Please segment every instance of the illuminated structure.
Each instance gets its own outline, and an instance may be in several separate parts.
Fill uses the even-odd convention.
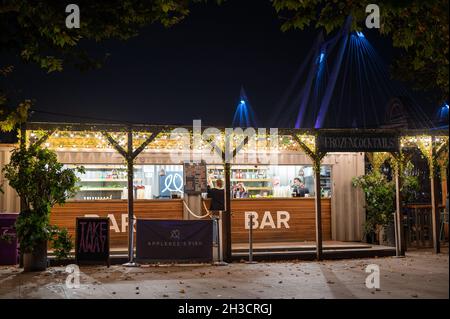
[[[385,64],[362,32],[350,32],[351,18],[349,17],[341,29],[332,38],[325,40],[322,33],[319,34],[309,54],[303,62],[278,106],[271,126],[282,127],[309,128],[380,128],[384,125],[390,101],[397,98],[408,102],[408,115],[412,120],[414,129],[426,129],[434,126],[429,118],[407,90],[399,83],[392,80]]]
[[[248,100],[247,96],[243,87],[241,87],[240,96],[239,102],[236,108],[233,119],[232,124],[233,127],[258,127],[258,122],[255,114]]]

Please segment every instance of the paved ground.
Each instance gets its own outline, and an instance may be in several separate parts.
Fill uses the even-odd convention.
[[[120,266],[103,267],[97,266],[81,267],[80,285],[78,289],[67,288],[65,284],[67,274],[64,267],[53,267],[42,273],[23,273],[20,268],[0,266],[0,298],[184,298],[328,298],[449,298],[449,262],[448,253],[435,255],[428,251],[419,252],[409,252],[406,258],[383,258],[314,262],[299,261],[262,263],[254,264],[236,263],[226,266],[194,265],[178,266],[143,266],[139,268],[127,268]],[[380,269],[380,289],[367,289],[365,283],[367,274],[365,270],[368,264],[377,264]]]

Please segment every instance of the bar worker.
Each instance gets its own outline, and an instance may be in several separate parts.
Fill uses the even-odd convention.
[[[304,183],[300,180],[301,179],[297,177],[295,178],[294,179],[294,183],[292,186],[292,196],[295,197],[305,197],[305,194],[309,194],[309,189],[305,187]]]

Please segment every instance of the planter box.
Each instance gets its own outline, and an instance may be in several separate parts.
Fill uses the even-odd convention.
[[[24,262],[24,270],[25,272],[36,271],[42,271],[46,270],[48,262],[47,259],[47,242],[43,242],[36,247],[33,252],[29,253],[24,253],[23,258]]]

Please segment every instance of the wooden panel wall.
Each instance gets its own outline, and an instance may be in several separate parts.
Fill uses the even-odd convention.
[[[16,192],[13,188],[9,186],[8,182],[4,176],[1,171],[4,166],[10,162],[11,152],[15,145],[9,144],[0,145],[0,185],[2,186],[3,192],[0,192],[0,212],[9,213],[20,213],[20,199]]]
[[[50,218],[51,224],[67,228],[71,236],[75,239],[75,225],[77,217],[83,217],[87,215],[97,215],[100,217],[110,217],[110,236],[111,248],[126,248],[128,243],[128,224],[127,201],[80,201],[76,202],[67,202],[64,206],[53,207]],[[181,200],[151,200],[147,201],[135,201],[134,208],[136,218],[149,219],[171,219],[178,220],[182,219],[183,205]]]
[[[254,229],[254,242],[315,241],[315,223],[314,198],[288,199],[241,199],[232,201],[232,239],[234,243],[248,243],[248,229],[245,229],[245,212],[257,212],[259,227],[263,221],[265,212],[270,211],[270,217],[266,215],[264,228]],[[67,228],[71,236],[75,239],[75,227],[76,217],[82,217],[92,215],[111,218],[111,227],[110,234],[111,248],[126,248],[128,241],[127,233],[128,229],[127,201],[79,201],[77,202],[69,202],[62,206],[57,206],[52,209],[50,221],[54,225]],[[181,200],[145,200],[135,202],[135,218],[154,219],[169,219],[178,220],[183,219],[183,205]],[[323,239],[331,240],[331,214],[330,199],[322,199]],[[283,222],[278,229],[277,211],[289,212],[288,229]],[[285,213],[280,213],[280,216],[286,218]]]
[[[287,198],[285,199],[240,199],[232,201],[232,237],[233,243],[248,243],[249,230],[245,228],[245,212],[255,211],[258,215],[258,221],[259,227],[264,226],[260,224],[265,220],[264,228],[253,229],[253,239],[255,243],[262,242],[305,241],[315,241],[315,217],[314,198]],[[331,207],[330,198],[322,199],[322,226],[323,240],[331,240]],[[290,227],[286,229],[283,223],[277,224],[277,211],[289,213],[290,218],[287,224]],[[266,215],[265,219],[264,215],[268,210],[271,216]],[[280,217],[284,217],[284,213],[280,213]],[[274,221],[272,226],[271,219]],[[280,226],[280,228],[275,227]]]
[[[364,153],[333,153],[328,156],[335,162],[332,165],[332,213],[332,239],[340,241],[360,241],[363,237],[363,225],[365,221],[364,196],[360,189],[352,186],[352,178],[357,176],[364,175],[365,171],[364,164]]]
[[[364,174],[364,153],[329,153],[322,161],[322,165],[332,165],[333,193],[333,197],[331,201],[332,221],[332,239],[344,241],[358,241],[362,239],[363,225],[365,219],[364,206],[364,197],[361,191],[351,186],[351,178]],[[123,163],[122,157],[116,152],[103,151],[99,152],[87,151],[74,151],[70,152],[66,151],[57,151],[58,158],[61,162],[66,163],[86,164],[91,163],[114,163],[119,164]],[[11,212],[18,212],[20,200],[14,190],[5,183],[4,188],[5,193],[0,195],[0,211]],[[172,162],[168,153],[163,153],[143,152],[137,159],[136,164],[153,163],[163,164],[164,163],[168,164]],[[311,162],[305,154],[301,152],[281,152],[278,158],[280,165],[287,164],[310,164]],[[14,145],[0,145],[0,165],[1,167],[9,161],[10,151]],[[122,212],[126,212],[126,203],[124,203]],[[211,159],[210,163],[215,163],[215,160]],[[0,183],[4,180],[0,175]],[[243,165],[245,161],[239,163]]]

